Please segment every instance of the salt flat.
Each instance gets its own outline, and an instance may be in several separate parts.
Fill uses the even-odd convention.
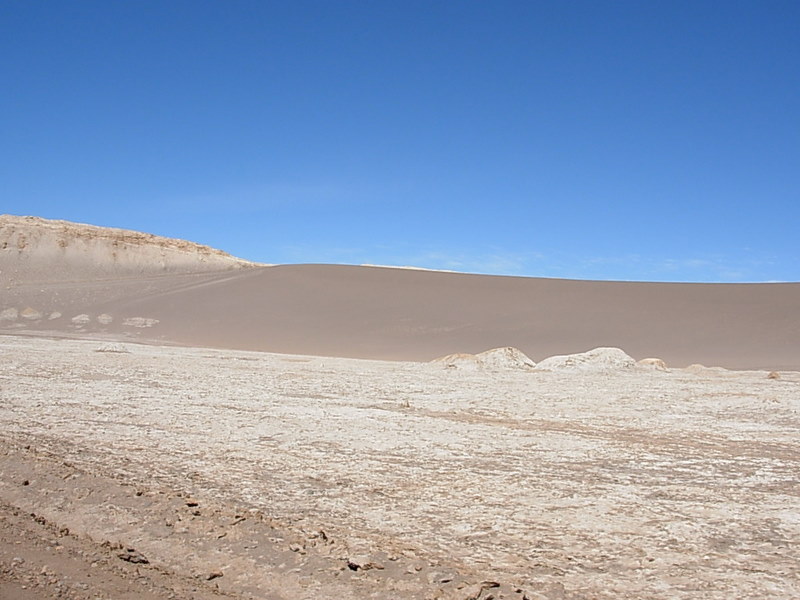
[[[34,552],[1,580],[48,597],[90,598],[113,589],[113,576],[143,587],[136,597],[331,598],[800,598],[800,373],[784,372],[777,380],[760,371],[626,369],[591,373],[447,369],[439,364],[373,361],[127,344],[128,353],[97,352],[101,342],[0,336],[0,493],[5,527],[31,533],[95,567],[48,576],[40,573]],[[118,558],[130,548],[148,558],[145,565]],[[0,564],[21,551],[6,541],[0,547]],[[81,587],[85,571],[97,574],[88,591]]]

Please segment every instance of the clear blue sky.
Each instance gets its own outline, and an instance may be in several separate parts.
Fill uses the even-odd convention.
[[[800,2],[752,1],[365,1],[75,1],[0,0],[0,213],[27,214],[129,228],[198,241],[250,259],[268,262],[380,263],[501,274],[577,278],[682,281],[800,281]]]

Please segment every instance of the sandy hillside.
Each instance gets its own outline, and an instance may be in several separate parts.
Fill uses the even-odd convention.
[[[800,597],[800,520],[798,513],[800,454],[800,374],[691,369],[662,371],[631,363],[616,348],[545,362],[548,371],[506,360],[469,371],[436,364],[385,362],[0,336],[0,598],[19,599],[172,598],[225,599],[570,600],[716,600]]]
[[[533,360],[609,346],[624,348],[633,358],[659,357],[675,367],[698,363],[736,368],[800,369],[800,284],[677,284],[579,281],[474,275],[387,268],[325,265],[287,265],[258,268],[213,250],[179,241],[138,234],[47,221],[6,217],[5,236],[7,247],[1,250],[0,331],[103,337],[241,349],[337,356],[426,361],[453,353],[477,354],[491,348],[514,346]]]

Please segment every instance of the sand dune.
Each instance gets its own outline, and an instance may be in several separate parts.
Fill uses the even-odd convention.
[[[0,252],[3,281],[0,300],[0,330],[63,333],[301,354],[426,361],[452,353],[479,353],[490,348],[515,346],[537,363],[548,356],[577,353],[598,347],[617,346],[636,359],[657,355],[676,368],[693,363],[739,368],[800,369],[800,284],[693,284],[606,282],[492,276],[358,266],[314,265],[257,266],[196,245],[140,236],[132,245],[100,228],[70,230],[67,224],[28,219],[25,223],[34,232],[42,228],[48,235],[27,234],[25,247],[11,244]],[[81,248],[80,252],[62,255],[48,267],[57,228],[67,226],[67,246]],[[165,258],[151,269],[151,258],[157,255]]]

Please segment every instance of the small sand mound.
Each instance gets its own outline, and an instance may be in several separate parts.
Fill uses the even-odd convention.
[[[109,353],[130,353],[130,350],[124,345],[120,343],[106,343],[97,348],[94,352]]]
[[[663,359],[657,358],[646,358],[641,360],[637,361],[637,365],[648,368],[661,371],[668,371],[667,365]]]
[[[535,363],[530,358],[517,348],[511,347],[504,347],[489,350],[476,355],[477,362],[485,368],[502,370],[509,369],[530,369],[535,367]]]
[[[613,371],[634,368],[636,361],[619,348],[607,347],[601,347],[583,353],[553,356],[545,359],[538,364],[536,370],[566,371]]]
[[[463,353],[452,354],[435,359],[431,362],[442,364],[445,368],[467,370],[519,370],[531,369],[536,365],[533,361],[517,348],[509,347],[503,347],[485,351],[476,355]]]
[[[708,367],[699,363],[695,363],[688,366],[685,370],[692,373],[700,375],[721,375],[727,373],[727,369],[720,367]]]
[[[27,307],[18,313],[20,317],[29,321],[34,321],[41,320],[43,316],[41,312],[31,307]]]

